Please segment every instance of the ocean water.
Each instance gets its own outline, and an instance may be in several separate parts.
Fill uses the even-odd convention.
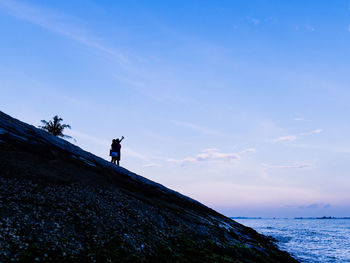
[[[340,263],[350,262],[350,219],[233,219],[236,221],[244,225],[254,228],[257,232],[274,237],[275,238],[280,249],[287,251],[295,258],[301,262],[322,263],[339,262]]]

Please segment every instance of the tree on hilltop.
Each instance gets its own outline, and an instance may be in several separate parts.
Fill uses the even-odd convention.
[[[57,115],[52,118],[54,119],[49,121],[43,120],[40,121],[44,124],[43,125],[38,127],[54,135],[55,136],[65,138],[71,138],[73,137],[63,134],[64,129],[67,128],[71,129],[71,126],[67,124],[61,124],[61,120],[62,121],[64,120]]]

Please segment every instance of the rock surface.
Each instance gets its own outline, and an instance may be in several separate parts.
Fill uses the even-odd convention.
[[[285,252],[279,250],[272,240],[224,216],[196,201],[120,167],[114,165],[64,140],[55,137],[43,131],[0,112],[0,262],[174,262],[298,262]]]

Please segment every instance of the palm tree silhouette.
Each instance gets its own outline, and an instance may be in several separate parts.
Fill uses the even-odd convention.
[[[61,121],[63,121],[63,119],[58,117],[58,115],[57,115],[52,118],[54,119],[49,121],[43,120],[40,121],[44,124],[43,125],[38,127],[54,135],[55,136],[65,138],[72,138],[71,136],[65,135],[64,136],[63,131],[66,127],[67,128],[71,129],[71,126],[67,124],[61,124]]]

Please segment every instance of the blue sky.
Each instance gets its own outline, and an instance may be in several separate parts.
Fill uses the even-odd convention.
[[[341,0],[329,1],[179,1],[22,1],[0,0],[0,68],[1,110],[21,120],[36,125],[58,113],[73,129],[66,132],[74,137],[78,146],[107,159],[112,138],[125,136],[122,151],[122,166],[196,199],[228,216],[350,216],[349,174],[350,146],[349,133],[350,67],[350,2]]]

